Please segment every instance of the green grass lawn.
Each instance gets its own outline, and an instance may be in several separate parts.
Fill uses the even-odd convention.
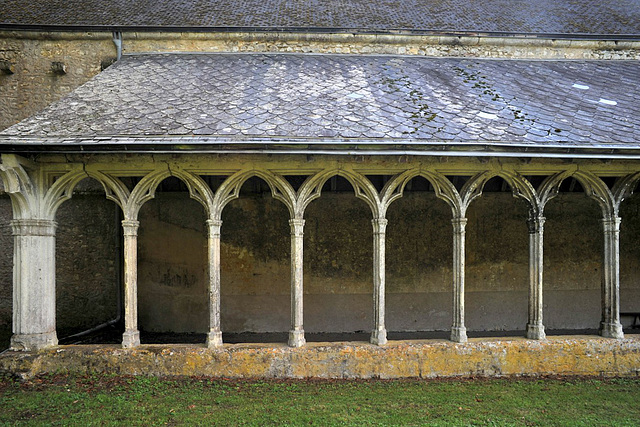
[[[263,425],[267,424],[318,425],[516,425],[561,425],[580,426],[640,425],[640,379],[541,379],[411,380],[383,381],[310,380],[256,381],[216,380],[205,378],[164,378],[107,376],[75,376],[55,375],[21,382],[7,377],[0,379],[0,424],[65,425],[139,425],[179,424],[192,425]]]

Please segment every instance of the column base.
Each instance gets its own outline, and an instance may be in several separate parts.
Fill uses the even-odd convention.
[[[372,331],[371,335],[370,342],[375,345],[382,345],[387,344],[387,333],[386,329],[377,329]]]
[[[223,345],[222,335],[221,331],[210,331],[207,335],[206,342],[206,346],[209,348],[219,347]]]
[[[131,348],[136,347],[140,345],[140,335],[139,331],[135,330],[133,331],[125,331],[123,335],[122,346],[124,348]]]
[[[35,351],[56,346],[58,345],[58,341],[56,331],[52,332],[37,334],[14,334],[11,338],[10,349],[14,351]]]
[[[619,322],[617,323],[607,323],[601,322],[599,334],[602,336],[608,338],[620,339],[624,338],[623,330],[622,326]]]
[[[305,345],[306,341],[304,335],[304,330],[300,329],[301,330],[292,330],[289,332],[288,345],[291,347],[301,347]]]
[[[546,335],[545,333],[544,326],[541,324],[527,324],[527,328],[526,337],[529,339],[538,340],[542,340],[546,339]]]
[[[468,338],[467,337],[466,329],[463,325],[463,327],[453,327],[451,331],[451,335],[450,340],[454,342],[460,343],[464,343],[467,342]]]

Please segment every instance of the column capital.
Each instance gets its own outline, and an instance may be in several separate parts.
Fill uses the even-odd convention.
[[[451,220],[454,230],[454,232],[463,233],[465,229],[467,222],[467,218],[463,217],[456,217]]]
[[[57,225],[56,221],[45,219],[17,219],[10,222],[14,236],[55,236],[55,233]]]
[[[216,219],[208,219],[206,221],[208,232],[209,237],[215,237],[219,238],[221,234],[221,232],[222,220]]]
[[[388,224],[388,220],[385,218],[373,218],[371,222],[373,226],[373,230],[374,234],[382,234],[386,232],[386,228]]]
[[[620,230],[621,218],[617,216],[612,216],[614,217],[606,217],[602,219],[602,221],[604,228],[604,232],[606,233],[619,232]]]
[[[305,220],[303,219],[295,218],[289,220],[289,224],[291,228],[291,235],[302,235],[303,233],[303,229],[305,224]]]
[[[529,217],[527,220],[528,229],[530,234],[533,234],[541,232],[544,230],[544,226],[546,219],[544,216],[532,216],[534,217]]]
[[[124,234],[126,236],[137,236],[137,232],[139,227],[139,221],[135,220],[123,220],[122,223]]]
[[[218,219],[208,219],[207,221],[206,219],[206,224],[210,227],[221,227],[223,222],[222,220]]]

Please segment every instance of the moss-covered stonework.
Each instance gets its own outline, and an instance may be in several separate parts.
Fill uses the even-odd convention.
[[[60,372],[83,373],[109,373],[158,376],[191,375],[232,378],[406,378],[411,377],[424,378],[478,376],[539,375],[636,376],[640,374],[640,335],[628,335],[624,340],[617,340],[594,337],[577,337],[573,336],[553,337],[544,341],[534,341],[518,338],[486,339],[471,339],[465,344],[434,340],[420,341],[393,341],[383,347],[360,342],[342,343],[310,343],[301,348],[292,348],[285,345],[261,344],[246,344],[226,345],[217,349],[208,349],[201,346],[173,345],[147,345],[134,349],[123,349],[118,346],[65,346],[33,353],[9,352],[0,355],[0,372],[29,377],[39,374]]]

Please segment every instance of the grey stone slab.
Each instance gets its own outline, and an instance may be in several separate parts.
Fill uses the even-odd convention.
[[[63,138],[78,142],[105,136],[161,135],[222,137],[232,135],[270,136],[276,135],[288,138],[356,138],[438,140],[504,143],[558,141],[574,144],[638,144],[640,100],[640,68],[636,61],[543,61],[348,55],[257,54],[163,54],[128,56],[44,111],[0,132],[0,140],[28,135],[44,138]],[[576,88],[573,82],[578,82],[589,89]],[[351,72],[355,66],[359,71],[357,77]]]

